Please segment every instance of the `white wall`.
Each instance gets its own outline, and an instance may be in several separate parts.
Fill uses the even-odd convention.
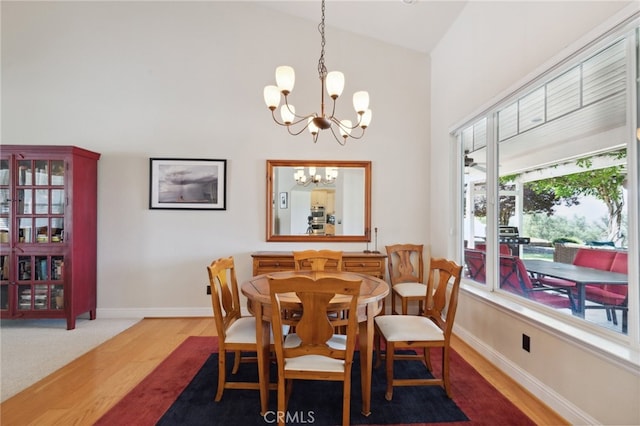
[[[98,315],[178,315],[207,314],[211,311],[205,266],[216,257],[235,255],[240,280],[251,275],[251,251],[313,248],[308,244],[266,243],[265,218],[266,159],[372,160],[372,225],[379,228],[378,245],[429,241],[427,209],[428,205],[428,116],[429,59],[424,55],[332,29],[328,21],[325,59],[328,68],[344,71],[347,84],[339,108],[343,117],[355,118],[350,101],[354,91],[369,90],[374,118],[365,138],[342,147],[324,133],[315,146],[308,136],[293,137],[273,123],[262,97],[263,86],[275,83],[275,67],[286,63],[296,68],[297,78],[292,100],[299,112],[319,110],[320,102],[317,67],[321,44],[316,22],[281,15],[254,2],[2,2],[2,144],[71,144],[102,153],[99,168]],[[165,211],[148,209],[149,157],[228,159],[227,211]],[[365,250],[365,243],[323,246],[351,250]],[[422,190],[414,191],[415,182],[422,182]],[[397,78],[400,63],[404,78]]]
[[[455,164],[450,152],[449,130],[496,100],[499,95],[523,82],[527,76],[626,6],[629,2],[478,2],[469,3],[432,54],[431,101],[432,105],[431,150],[430,164],[432,176],[431,193],[440,199],[431,210],[431,231],[434,255],[457,256],[454,232],[458,218],[452,214],[455,190],[449,169]],[[520,307],[504,309],[483,297],[475,297],[468,288],[461,291],[455,331],[498,366],[506,371],[574,424],[640,424],[640,374],[637,357],[632,363],[628,351],[626,359],[607,356],[606,340],[600,348],[581,345],[577,335],[554,333],[554,327],[563,328],[563,324],[550,324],[527,319],[527,310]],[[531,353],[521,350],[521,337],[523,333],[531,336]]]

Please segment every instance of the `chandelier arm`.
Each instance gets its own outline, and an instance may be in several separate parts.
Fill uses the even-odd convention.
[[[336,104],[336,99],[334,98],[332,98],[333,102],[331,114],[329,117],[332,121],[334,121],[336,120],[335,116]]]
[[[364,130],[363,128],[359,136],[355,136],[350,134],[349,137],[350,138],[356,140],[360,139],[364,136],[365,132],[365,128]]]
[[[289,127],[290,126],[294,126],[306,120],[311,117],[315,117],[315,114],[310,114],[304,117],[300,116],[300,119],[288,124],[284,122],[278,120],[275,113],[275,110],[272,110],[272,117],[276,124]],[[303,130],[307,128],[308,126],[308,122],[303,129]],[[297,133],[295,134],[301,134],[299,133],[301,132]],[[294,134],[290,132],[292,135]]]
[[[334,130],[333,126],[331,127],[330,128],[331,132],[335,139],[339,144],[343,146],[346,145],[346,139],[342,140],[337,136]]]
[[[333,123],[338,127],[344,130],[346,129],[353,130],[357,128],[359,126],[352,127],[344,126],[340,121],[335,118],[331,118],[332,122]],[[361,129],[361,133],[357,136],[354,135],[350,133],[347,136],[347,138],[351,138],[355,140],[361,139],[364,136],[366,128],[359,128]],[[333,125],[331,128],[333,134]],[[345,145],[346,141],[345,143],[341,143],[341,145]],[[336,137],[335,133],[334,132],[334,137]]]
[[[297,114],[293,111],[291,109],[288,103],[288,96],[284,94],[284,104],[287,108],[290,113],[295,117],[301,119],[291,124],[296,124],[311,117],[315,117],[318,115],[315,113],[304,116]]]
[[[350,127],[343,124],[340,120],[335,117],[331,116],[331,121],[344,130],[355,130],[355,129],[360,127],[361,119],[360,121],[361,116],[359,116],[359,118],[358,123]]]
[[[294,123],[289,124],[291,125],[286,126],[289,134],[295,136],[299,135],[303,132],[308,128],[309,124],[308,122],[298,131],[292,131],[292,126],[293,126],[303,121],[305,119],[304,118],[300,120],[299,120]]]

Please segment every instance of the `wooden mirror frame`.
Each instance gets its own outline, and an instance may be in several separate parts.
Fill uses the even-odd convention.
[[[266,217],[267,242],[371,242],[371,161],[344,161],[322,160],[267,160]],[[284,235],[274,234],[274,230],[271,225],[273,221],[272,213],[275,194],[273,180],[275,167],[311,167],[309,166],[322,167],[355,168],[364,168],[364,233],[360,235]]]

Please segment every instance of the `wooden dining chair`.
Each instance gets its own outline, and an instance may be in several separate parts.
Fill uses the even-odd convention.
[[[269,278],[270,293],[272,310],[272,326],[274,334],[274,346],[278,368],[278,413],[286,413],[287,402],[292,392],[293,379],[343,381],[343,406],[342,425],[349,425],[350,414],[351,374],[357,331],[357,303],[362,280],[347,280],[335,277],[321,278],[317,280],[304,276],[294,276],[286,278]],[[345,318],[328,315],[329,304],[335,305],[337,297],[340,310],[346,313]],[[294,320],[287,316],[293,306],[302,313]],[[285,336],[282,331],[287,325],[295,327],[295,333],[290,333]],[[336,329],[341,326],[346,326],[346,334],[337,334]],[[285,421],[284,416],[278,416],[278,424],[283,425]]]
[[[325,250],[315,250],[293,251],[294,265],[296,271],[306,270],[319,271],[342,271],[343,258],[343,252],[324,249]],[[335,315],[343,316],[345,314],[339,311],[335,311]],[[344,333],[344,326],[340,328]],[[292,330],[296,329],[292,326]]]
[[[375,317],[377,367],[381,361],[381,338],[387,346],[384,355],[386,363],[386,373],[387,383],[385,397],[389,402],[393,398],[393,386],[407,386],[436,385],[443,386],[448,396],[451,397],[451,391],[449,375],[449,362],[450,340],[457,307],[459,288],[462,272],[462,268],[453,261],[441,258],[431,258],[428,279],[423,296],[424,300],[424,312],[419,315],[383,315]],[[428,369],[433,372],[430,357],[430,348],[442,348],[442,372],[440,378],[394,378],[394,360],[424,360]],[[423,354],[397,354],[396,349],[421,349]]]
[[[307,250],[303,251],[293,251],[294,265],[296,271],[304,270],[321,271],[329,270],[330,271],[342,271],[343,255],[343,251],[323,250]]]
[[[214,260],[207,268],[209,278],[213,311],[219,345],[218,358],[218,386],[215,401],[221,401],[224,389],[259,389],[259,382],[232,382],[226,381],[226,352],[235,352],[234,364],[232,370],[232,375],[237,372],[241,363],[252,362],[256,364],[257,360],[255,356],[243,356],[243,352],[257,352],[256,333],[256,322],[253,316],[242,317],[241,312],[237,280],[233,256]],[[270,387],[275,389],[275,383]]]
[[[424,246],[415,244],[398,244],[386,246],[388,268],[391,287],[391,312],[397,315],[396,298],[399,298],[401,302],[401,313],[405,316],[408,312],[408,304],[412,301],[417,302],[419,312],[423,311],[423,300],[425,295],[426,287],[424,283],[424,269],[423,252]]]

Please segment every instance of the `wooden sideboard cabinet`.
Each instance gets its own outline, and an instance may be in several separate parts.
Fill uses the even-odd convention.
[[[386,254],[378,253],[348,252],[343,252],[343,270],[351,272],[362,273],[385,279],[386,269]],[[253,262],[253,276],[279,271],[293,270],[294,266],[293,253],[284,251],[261,251],[252,254]]]
[[[2,145],[0,153],[0,318],[5,319],[34,318],[66,318],[67,330],[75,329],[76,316],[88,312],[91,320],[96,318],[97,204],[97,173],[100,154],[73,146]]]

